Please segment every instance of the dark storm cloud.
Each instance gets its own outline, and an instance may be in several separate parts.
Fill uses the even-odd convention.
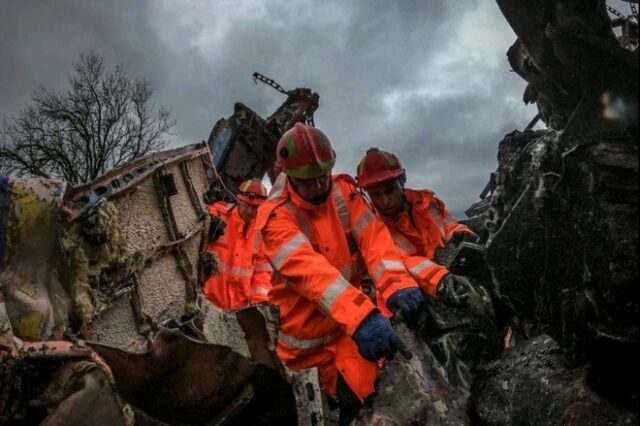
[[[2,14],[0,18],[0,56],[2,60],[0,70],[0,114],[13,114],[26,103],[31,92],[41,85],[61,88],[65,83],[73,61],[77,61],[80,53],[93,49],[105,55],[109,65],[124,64],[132,76],[140,74],[156,83],[153,68],[146,68],[142,62],[159,50],[153,34],[145,24],[146,7],[144,2],[114,1],[110,3],[77,1],[12,1],[2,2]]]
[[[355,1],[214,1],[78,1],[64,0],[53,2],[5,2],[0,20],[0,115],[13,115],[27,103],[30,92],[42,84],[62,89],[72,63],[80,53],[91,49],[104,54],[109,66],[122,63],[131,77],[144,77],[153,83],[155,103],[169,106],[178,122],[170,145],[177,146],[206,139],[216,119],[232,115],[234,102],[243,102],[264,117],[272,113],[285,97],[264,85],[253,86],[250,75],[256,70],[278,81],[286,88],[309,87],[320,94],[320,107],[315,116],[316,125],[331,137],[339,156],[336,170],[353,174],[358,161],[370,145],[397,152],[407,168],[410,185],[435,189],[453,211],[462,211],[475,200],[494,167],[497,144],[505,132],[524,127],[533,114],[521,104],[520,97],[524,83],[508,71],[505,52],[515,38],[493,2]]]

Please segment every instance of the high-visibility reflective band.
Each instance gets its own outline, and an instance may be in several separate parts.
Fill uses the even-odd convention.
[[[218,265],[220,270],[231,273],[232,275],[243,276],[252,276],[253,272],[253,268],[246,268],[234,267],[223,262],[219,261],[218,260]]]
[[[456,225],[453,229],[449,230],[448,235],[449,233],[448,237],[450,238],[452,234],[459,231],[463,232],[467,232],[468,230],[468,229],[465,225],[461,224]]]
[[[398,247],[404,251],[409,254],[414,254],[414,246],[410,243],[408,239],[394,229],[389,228],[392,238]]]
[[[418,276],[425,270],[437,264],[427,259],[426,259],[409,268],[409,272],[414,276]]]
[[[435,202],[431,201],[429,208],[429,211],[433,219],[440,230],[444,230],[444,225],[442,221],[442,219],[440,215],[440,211]]]
[[[273,270],[270,264],[257,264],[255,267],[255,271],[258,272],[269,272]]]
[[[344,196],[340,187],[340,185],[334,185],[332,192],[332,198],[338,214],[338,216],[344,231],[347,232],[349,228],[350,222],[350,217],[349,212],[347,208]]]
[[[301,246],[306,243],[309,244],[309,240],[301,233],[297,233],[293,238],[281,246],[280,250],[276,254],[271,261],[275,269],[280,269],[285,261],[289,256],[290,254]]]
[[[261,235],[260,231],[256,231],[255,233],[254,231],[253,246],[253,253],[257,253],[260,248],[261,244]]]
[[[406,270],[404,264],[400,261],[385,259],[383,259],[375,268],[373,272],[372,277],[376,283],[377,283],[385,270]]]
[[[326,336],[321,337],[313,339],[298,339],[292,336],[286,334],[281,331],[278,334],[279,341],[280,340],[287,345],[301,350],[313,348],[323,346],[329,343],[337,338],[341,333],[339,331]]]
[[[309,241],[313,241],[313,234],[309,223],[300,210],[290,201],[287,201],[282,205],[293,214],[299,227],[303,234],[307,237]]]
[[[265,287],[254,287],[251,289],[251,293],[253,294],[268,295],[270,290],[269,288]]]
[[[320,305],[322,309],[326,312],[330,312],[333,305],[339,296],[344,293],[351,284],[340,275],[333,283],[328,286],[322,294],[320,301]]]
[[[286,175],[284,173],[280,173],[276,179],[270,191],[267,199],[273,201],[277,200],[281,195],[283,191],[287,181]]]
[[[375,218],[372,212],[367,209],[364,214],[356,221],[352,228],[353,233],[359,238],[369,224]]]
[[[348,281],[351,279],[353,272],[353,265],[348,265],[341,268],[340,267],[340,272],[343,278]]]

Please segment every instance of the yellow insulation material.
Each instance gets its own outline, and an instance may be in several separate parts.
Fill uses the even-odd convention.
[[[132,272],[139,269],[141,256],[132,254],[128,249],[126,240],[122,234],[118,222],[118,211],[113,202],[105,201],[100,204],[90,215],[75,222],[69,227],[63,230],[60,240],[61,247],[68,271],[66,283],[66,288],[70,291],[75,314],[85,322],[89,321],[93,315],[103,307],[98,295],[98,290],[108,288],[119,283]]]

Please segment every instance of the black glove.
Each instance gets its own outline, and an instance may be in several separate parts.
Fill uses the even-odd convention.
[[[400,290],[393,294],[387,301],[387,307],[395,314],[401,313],[402,317],[405,319],[409,319],[415,317],[419,311],[425,300],[424,294],[420,288],[416,287],[412,288],[408,288]]]
[[[370,361],[375,362],[384,356],[391,361],[394,357],[397,350],[407,359],[411,359],[412,355],[406,345],[393,328],[390,322],[385,316],[378,312],[373,312],[366,317],[358,327],[353,337],[358,347],[359,353],[366,359]]]
[[[223,235],[226,227],[225,221],[215,215],[209,214],[210,220],[208,238],[209,242],[215,241]]]
[[[441,279],[437,287],[437,297],[442,299],[447,304],[451,306],[459,306],[463,303],[465,303],[471,291],[471,285],[467,279],[463,276],[449,273]]]

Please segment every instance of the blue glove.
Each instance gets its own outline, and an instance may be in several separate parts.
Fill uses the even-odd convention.
[[[415,317],[425,300],[424,294],[421,289],[415,287],[411,288],[403,289],[393,294],[387,301],[387,306],[394,314],[398,314],[399,311],[404,319]]]
[[[366,359],[370,361],[375,362],[384,356],[389,360],[393,359],[396,351],[398,351],[407,359],[411,359],[412,353],[407,349],[406,345],[392,327],[390,321],[379,312],[373,312],[366,317],[358,327],[353,337],[358,347],[359,353]]]

